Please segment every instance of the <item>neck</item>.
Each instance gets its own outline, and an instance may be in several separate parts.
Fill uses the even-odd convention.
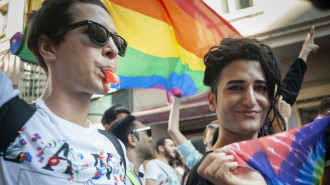
[[[134,171],[137,176],[138,176],[139,172],[139,168],[142,163],[145,160],[143,159],[136,154],[136,151],[129,148],[127,148],[127,157],[130,162],[134,164]]]
[[[62,88],[57,88],[51,85],[51,83],[47,83],[45,90],[41,97],[45,102],[45,103],[50,110],[55,114],[60,117],[71,122],[79,125],[83,127],[88,128],[89,126],[87,122],[88,109],[89,107],[90,102],[91,94],[77,93],[67,92],[60,89]]]
[[[159,153],[158,157],[156,158],[159,160],[169,165],[169,163],[170,159],[163,154]]]
[[[248,140],[258,138],[258,133],[250,134],[246,134],[246,135],[234,133],[225,129],[226,128],[221,128],[219,132],[219,136],[216,143],[214,145],[211,149],[212,150],[216,150],[214,149],[220,148],[233,143]]]

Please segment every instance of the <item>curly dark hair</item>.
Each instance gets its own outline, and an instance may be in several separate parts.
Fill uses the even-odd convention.
[[[227,65],[236,60],[242,59],[249,60],[254,60],[260,62],[261,68],[266,80],[267,90],[268,99],[270,103],[270,108],[267,113],[267,117],[265,121],[263,126],[259,132],[259,136],[268,135],[274,133],[272,128],[272,124],[275,119],[280,120],[285,130],[285,122],[283,118],[275,105],[275,103],[279,98],[282,93],[283,89],[281,82],[281,77],[280,64],[272,49],[267,45],[255,39],[241,38],[226,38],[222,40],[221,45],[214,46],[210,48],[209,52],[204,56],[204,63],[206,67],[203,81],[206,86],[210,86],[211,92],[215,94],[216,98],[218,93],[217,88],[219,84],[219,79],[221,72]],[[271,120],[267,120],[269,114],[272,109],[274,112],[274,116]]]

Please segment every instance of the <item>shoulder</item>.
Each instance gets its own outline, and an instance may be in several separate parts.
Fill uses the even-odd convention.
[[[8,101],[10,100],[19,94],[19,91],[15,91],[13,88],[12,84],[8,77],[0,70],[0,82],[1,86],[0,91],[0,107]]]
[[[156,160],[154,159],[152,160],[151,160],[147,163],[146,168],[146,170],[151,169],[155,169],[153,168],[158,167],[157,164]]]

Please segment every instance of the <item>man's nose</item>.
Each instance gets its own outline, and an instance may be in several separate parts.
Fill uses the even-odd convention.
[[[255,92],[253,88],[249,88],[244,92],[243,103],[247,108],[251,108],[255,106],[257,102],[256,97],[256,96]]]
[[[115,58],[118,54],[118,49],[113,40],[111,36],[105,46],[103,46],[103,49],[102,54],[105,56],[109,57],[111,59]]]

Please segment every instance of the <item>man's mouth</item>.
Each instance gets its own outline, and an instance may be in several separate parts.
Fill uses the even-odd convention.
[[[119,78],[111,69],[107,68],[103,68],[101,69],[105,77],[105,79],[104,77],[105,82],[113,84],[119,84]]]

